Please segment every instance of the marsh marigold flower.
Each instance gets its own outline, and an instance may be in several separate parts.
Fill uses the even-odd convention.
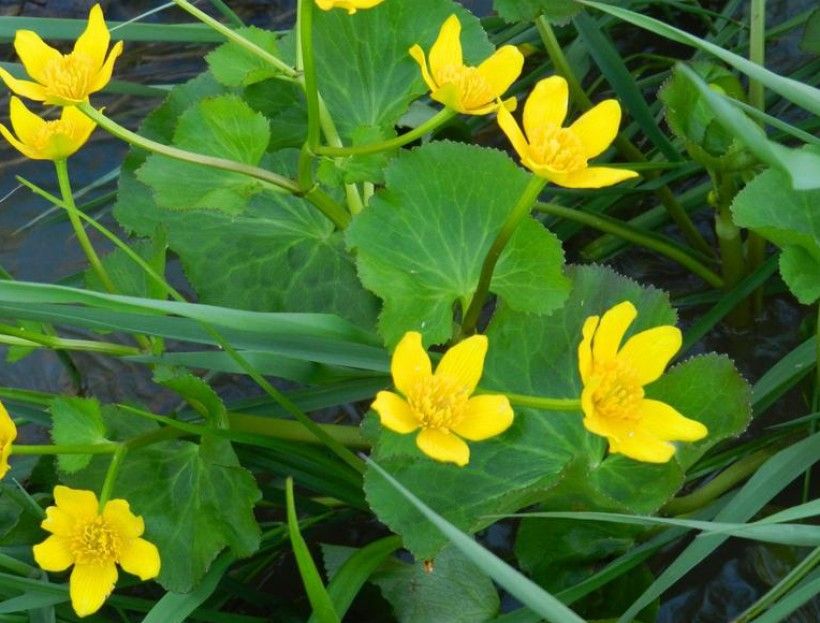
[[[347,9],[349,14],[353,14],[359,9],[370,9],[380,4],[385,0],[316,0],[316,3],[322,10],[329,11],[335,8]]]
[[[621,346],[624,335],[638,313],[632,303],[625,301],[611,308],[600,317],[592,316],[586,319],[582,329],[582,340],[578,349],[579,368],[583,387],[581,400],[584,417],[583,424],[590,432],[608,438],[610,452],[623,454],[638,461],[660,463],[669,462],[676,448],[670,441],[696,441],[708,435],[708,429],[699,422],[686,418],[668,404],[644,397],[644,386],[658,379],[681,346],[681,331],[672,325],[655,327],[632,336]]]
[[[539,81],[524,106],[523,118],[524,132],[507,109],[498,109],[498,123],[520,157],[523,164],[537,175],[563,187],[574,188],[598,188],[608,186],[638,176],[635,171],[605,167],[589,166],[588,160],[605,151],[616,137],[621,119],[621,109],[619,103],[613,99],[603,101],[585,113],[567,128],[562,127],[568,108],[568,89],[566,80],[558,75]]]
[[[481,395],[472,397],[482,374],[488,343],[486,336],[478,335],[468,338],[446,351],[433,374],[430,360],[422,345],[422,336],[416,332],[407,332],[399,343],[392,357],[391,372],[394,384],[402,395],[387,391],[378,392],[372,407],[379,415],[383,426],[397,433],[406,434],[421,429],[416,438],[417,447],[432,459],[464,466],[469,462],[470,450],[465,440],[480,441],[502,434],[512,423],[514,414],[507,397],[502,395]]]
[[[46,517],[40,526],[53,534],[33,548],[35,561],[43,570],[56,572],[63,571],[74,565],[70,578],[70,596],[73,607],[78,616],[87,616],[99,610],[114,588],[118,575],[116,564],[144,581],[156,577],[160,570],[160,558],[156,546],[141,537],[144,531],[144,520],[131,512],[127,501],[122,499],[108,501],[100,514],[97,497],[92,491],[76,490],[58,485],[54,490],[55,505],[46,509]]]
[[[444,22],[437,39],[429,52],[429,63],[422,48],[417,44],[410,49],[410,53],[420,66],[422,75],[430,90],[431,98],[460,113],[476,115],[483,115],[494,111],[501,105],[499,100],[521,73],[525,58],[515,46],[507,45],[502,47],[477,67],[464,65],[460,39],[461,25],[456,15],[452,15]],[[504,103],[505,108],[515,109],[516,99],[511,98]]]
[[[14,42],[15,49],[27,73],[34,81],[19,80],[0,67],[0,77],[13,92],[30,99],[60,106],[71,106],[87,101],[90,95],[102,89],[111,79],[114,64],[124,48],[122,42],[116,43],[108,54],[110,35],[105,23],[100,5],[95,5],[90,12],[86,29],[77,40],[71,53],[63,54],[46,44],[35,32],[28,30],[17,31]]]
[[[0,480],[4,477],[9,469],[8,459],[11,453],[12,445],[17,436],[17,430],[13,421],[2,403],[0,403]]]
[[[10,106],[10,117],[14,134],[2,124],[0,124],[0,133],[10,144],[27,157],[36,160],[50,160],[54,161],[66,159],[80,149],[87,141],[96,126],[95,123],[74,107],[64,107],[60,119],[47,122],[27,109],[19,98],[12,96]]]

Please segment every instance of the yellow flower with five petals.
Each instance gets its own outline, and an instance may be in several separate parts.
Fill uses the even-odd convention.
[[[66,159],[80,149],[87,141],[96,126],[95,122],[91,120],[74,107],[64,107],[60,119],[47,122],[27,109],[19,98],[12,96],[10,106],[10,117],[14,134],[2,124],[0,124],[0,134],[14,147],[24,155],[31,159],[56,161]]]
[[[598,188],[612,185],[637,176],[636,172],[625,169],[590,166],[587,161],[605,151],[616,137],[621,119],[621,109],[619,103],[613,99],[603,101],[585,113],[567,128],[562,127],[568,108],[568,88],[566,80],[559,76],[552,76],[539,82],[527,100],[523,114],[524,132],[507,110],[500,109],[498,113],[498,123],[520,157],[523,164],[537,175],[563,187],[574,188]]]
[[[456,15],[451,15],[443,24],[437,39],[429,51],[429,63],[422,48],[416,43],[409,52],[419,65],[424,79],[430,89],[431,98],[460,113],[475,115],[483,115],[494,111],[501,106],[499,99],[519,76],[523,67],[524,57],[516,47],[511,45],[503,46],[477,67],[468,66],[464,64],[460,39],[461,25]],[[504,102],[504,107],[514,110],[517,100],[513,97]]]
[[[156,546],[141,537],[144,531],[143,518],[133,514],[126,499],[109,500],[100,513],[97,497],[92,491],[78,490],[59,485],[54,490],[55,505],[46,509],[46,517],[40,526],[53,534],[33,548],[35,561],[45,571],[61,572],[74,565],[69,582],[70,596],[73,608],[79,617],[89,616],[99,610],[114,588],[118,576],[117,563],[128,573],[136,575],[143,581],[156,577],[160,570],[160,557]]]
[[[14,46],[27,73],[34,81],[19,80],[0,67],[0,77],[13,92],[26,98],[58,106],[72,106],[87,101],[90,95],[104,88],[111,79],[114,63],[123,50],[123,42],[117,42],[108,54],[110,34],[106,26],[100,5],[95,5],[90,12],[86,29],[76,41],[72,52],[63,54],[45,43],[35,32],[28,30],[16,31]]]
[[[506,395],[484,395],[472,396],[482,375],[489,340],[483,335],[471,336],[448,350],[443,356],[433,373],[430,359],[423,347],[421,334],[408,331],[398,345],[391,360],[391,372],[394,383],[401,395],[388,391],[378,392],[372,407],[379,415],[382,425],[395,432],[405,434],[421,429],[416,438],[417,447],[432,459],[464,466],[469,462],[470,450],[465,440],[480,441],[502,434],[512,423],[514,414]]]
[[[385,0],[316,0],[316,3],[322,10],[329,11],[335,8],[347,9],[349,14],[354,14],[359,9],[367,9],[372,8],[382,3]]]
[[[13,421],[2,403],[0,403],[0,480],[4,477],[9,469],[9,465],[8,461],[12,448],[12,444],[17,436],[17,429]]]
[[[681,345],[681,331],[672,325],[658,326],[633,335],[622,345],[623,336],[638,314],[632,302],[626,301],[611,308],[601,316],[587,317],[582,329],[582,340],[578,349],[579,370],[583,386],[581,401],[584,414],[583,425],[592,433],[606,437],[609,442],[609,450],[642,462],[665,463],[673,457],[676,448],[670,441],[696,441],[708,435],[708,429],[702,423],[685,417],[671,406],[661,401],[645,398],[644,387],[659,378]]]

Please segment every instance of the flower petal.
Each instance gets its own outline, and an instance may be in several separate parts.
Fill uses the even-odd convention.
[[[411,392],[418,383],[429,379],[432,375],[432,367],[429,357],[423,347],[421,334],[417,332],[407,332],[396,347],[391,360],[391,372],[394,384],[398,390],[406,396]]]
[[[578,358],[580,375],[583,383],[587,383],[592,370],[593,361],[592,356],[592,340],[600,320],[599,316],[590,316],[585,321],[582,328],[582,340],[578,347]]]
[[[90,520],[98,516],[98,501],[95,493],[87,490],[77,490],[61,485],[57,485],[54,489],[54,497],[56,506],[62,511],[69,515],[74,519],[84,520],[85,519]]]
[[[470,451],[466,443],[454,434],[436,429],[422,429],[416,438],[416,444],[421,451],[428,456],[440,462],[451,462],[464,467],[469,461]]]
[[[429,61],[430,71],[436,83],[442,85],[441,75],[442,71],[449,66],[463,67],[462,45],[460,41],[461,25],[457,16],[453,14],[443,23],[437,39],[432,46],[429,53]]]
[[[675,326],[665,325],[641,332],[629,338],[617,355],[618,359],[627,363],[637,373],[637,380],[641,385],[645,385],[658,379],[662,374],[671,360],[681,347],[682,341],[681,331]]]
[[[565,173],[555,174],[550,177],[551,181],[557,185],[567,188],[590,188],[592,189],[610,186],[632,178],[638,177],[639,173],[626,169],[603,167],[589,167],[570,173]]]
[[[610,361],[615,358],[624,336],[628,328],[637,316],[637,311],[634,305],[629,301],[623,301],[606,311],[601,318],[599,325],[594,335],[592,351],[594,363]]]
[[[393,392],[385,391],[379,391],[375,400],[370,407],[379,415],[381,423],[384,427],[401,434],[405,434],[416,430],[420,424],[409,404],[402,398]]]
[[[513,45],[505,45],[499,49],[491,56],[480,64],[477,69],[479,73],[487,82],[490,86],[494,100],[504,94],[519,76],[523,68],[524,60],[523,54]]]
[[[452,83],[448,83],[431,91],[430,96],[434,101],[438,101],[448,108],[464,114],[472,114],[476,111],[467,108],[462,104],[461,97],[462,94],[457,85]]]
[[[638,461],[653,463],[667,463],[675,453],[675,445],[656,438],[647,433],[640,431],[634,431],[630,436],[626,436],[617,441],[610,438],[610,445],[609,449],[611,453],[619,453]]]
[[[73,151],[75,152],[87,142],[90,136],[96,128],[96,123],[75,107],[64,107],[61,119],[66,122],[67,126],[72,128],[72,133]]]
[[[488,338],[483,335],[473,335],[452,347],[444,354],[437,367],[435,373],[436,377],[447,378],[454,382],[468,395],[472,394],[478,384],[483,373],[484,361],[488,346]]]
[[[540,129],[548,125],[561,126],[567,114],[568,102],[568,86],[566,80],[560,76],[552,76],[538,82],[528,98],[524,108],[523,124],[525,132],[530,142],[538,135]]]
[[[97,92],[106,86],[111,79],[115,62],[121,54],[123,50],[123,42],[119,40],[113,47],[105,62],[91,84],[89,90],[89,94]]]
[[[76,519],[64,510],[55,506],[49,506],[45,512],[46,516],[41,523],[41,527],[45,530],[59,536],[67,537],[73,534],[76,523]]]
[[[512,115],[506,107],[500,107],[498,110],[497,121],[499,126],[510,141],[515,150],[523,160],[529,154],[529,145],[522,131]]]
[[[159,552],[155,545],[144,539],[140,538],[136,538],[124,543],[119,556],[119,562],[123,569],[127,572],[137,576],[144,581],[157,577],[160,571],[161,565]]]
[[[45,69],[49,64],[60,59],[62,55],[59,51],[45,43],[36,32],[28,30],[20,30],[15,33],[14,47],[28,75],[36,81],[42,83],[46,83]]]
[[[584,146],[584,153],[587,158],[592,158],[603,152],[613,142],[617,135],[621,119],[621,107],[617,100],[611,99],[600,103],[585,113],[572,124],[569,129],[580,139]]]
[[[116,566],[113,560],[109,563],[95,564],[76,564],[70,577],[70,594],[72,605],[77,615],[81,617],[90,615],[98,611],[112,591],[118,576]]]
[[[30,111],[18,97],[12,96],[10,102],[10,118],[12,127],[15,133],[22,143],[31,146],[35,144],[37,138],[41,133],[47,123],[41,117]]]
[[[426,56],[422,48],[417,44],[408,49],[410,56],[418,63],[424,80],[428,87],[431,91],[436,90],[438,87],[430,74],[427,63]]]
[[[696,441],[702,439],[708,435],[708,428],[700,422],[685,417],[670,405],[656,400],[644,399],[639,407],[640,421],[640,426],[657,438],[668,441]]]
[[[67,538],[51,535],[42,542],[33,546],[33,553],[35,561],[39,567],[46,571],[57,572],[65,571],[70,566],[74,563],[74,558],[70,548],[70,542]]]
[[[93,71],[98,71],[103,65],[110,41],[110,34],[106,25],[102,10],[98,3],[91,8],[86,28],[76,41],[73,50],[76,53],[80,53],[89,57],[92,62]]]
[[[19,95],[37,101],[45,101],[47,97],[44,87],[35,82],[20,80],[17,79],[0,66],[0,78],[10,90]]]
[[[3,124],[0,124],[0,134],[16,149],[25,156],[33,160],[39,160],[44,159],[43,155],[40,151],[33,149],[19,141]]]
[[[468,400],[464,417],[460,423],[452,428],[456,434],[471,441],[480,441],[499,435],[508,429],[513,422],[514,413],[507,397],[503,395],[479,395]]]
[[[137,538],[143,534],[145,528],[143,518],[133,514],[127,501],[123,499],[116,499],[106,502],[102,514],[106,524],[122,538],[129,539]]]

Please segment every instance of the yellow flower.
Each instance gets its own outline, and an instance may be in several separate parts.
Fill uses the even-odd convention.
[[[64,106],[75,105],[88,100],[89,95],[102,89],[111,79],[114,64],[124,48],[122,42],[116,43],[106,58],[111,37],[104,21],[102,10],[98,4],[90,10],[87,28],[77,40],[71,53],[65,55],[45,43],[35,32],[27,30],[17,31],[14,43],[15,49],[32,81],[19,80],[0,67],[0,77],[12,91],[24,97],[49,104]]]
[[[464,440],[479,441],[501,434],[512,424],[514,414],[506,395],[482,395],[471,397],[481,377],[488,344],[486,336],[478,335],[468,338],[446,351],[433,374],[430,360],[422,345],[422,336],[416,332],[407,332],[399,343],[392,357],[391,372],[395,386],[404,397],[390,391],[380,391],[371,407],[379,414],[383,426],[397,433],[406,434],[421,429],[415,440],[419,449],[433,459],[463,466],[469,462],[470,450]]]
[[[385,0],[316,0],[316,3],[322,10],[329,11],[335,8],[347,9],[349,14],[353,14],[359,9],[368,9],[376,6]]]
[[[92,491],[76,490],[63,486],[56,486],[54,490],[55,505],[46,509],[46,517],[40,526],[53,534],[32,549],[38,565],[46,571],[64,571],[73,564],[74,568],[70,577],[70,594],[72,605],[78,616],[83,617],[95,613],[102,605],[113,589],[118,577],[117,564],[129,573],[139,576],[142,581],[156,577],[160,570],[160,559],[157,547],[141,537],[144,531],[144,519],[131,513],[127,500],[115,499],[107,502],[100,514],[97,497]]]
[[[97,125],[73,106],[63,108],[60,120],[46,121],[27,109],[19,98],[12,96],[10,106],[11,125],[17,137],[2,124],[0,124],[0,134],[13,146],[24,155],[34,160],[63,160],[72,155],[84,145]]]
[[[422,48],[416,43],[409,52],[419,65],[424,79],[431,91],[431,98],[460,113],[476,115],[483,115],[494,111],[502,105],[499,99],[519,76],[523,68],[524,57],[516,47],[511,45],[503,46],[477,67],[464,65],[460,39],[461,25],[456,15],[451,15],[443,24],[437,39],[429,51],[429,63]],[[517,100],[513,97],[504,102],[504,106],[514,110]]]
[[[8,459],[11,453],[13,443],[17,436],[17,430],[15,425],[4,406],[0,402],[0,479],[2,479],[9,470],[9,466]]]
[[[566,81],[559,75],[539,81],[525,104],[523,116],[524,133],[508,111],[500,109],[498,113],[498,123],[521,158],[522,163],[537,175],[563,187],[574,188],[598,188],[611,185],[638,176],[636,172],[624,169],[589,166],[588,160],[602,153],[616,138],[621,118],[621,109],[619,103],[612,99],[603,101],[585,113],[566,129],[562,127],[568,108],[568,89]]]
[[[590,432],[608,438],[610,452],[623,454],[638,461],[660,463],[669,462],[676,448],[670,441],[696,441],[708,435],[708,429],[699,422],[686,418],[668,404],[644,397],[644,386],[658,379],[681,345],[681,332],[676,327],[669,325],[655,327],[632,336],[621,346],[625,332],[638,314],[632,303],[625,301],[609,309],[602,317],[592,316],[586,319],[582,330],[583,338],[578,349],[579,368],[583,386],[581,401],[584,414],[583,424]]]

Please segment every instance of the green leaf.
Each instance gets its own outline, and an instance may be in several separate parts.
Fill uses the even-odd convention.
[[[132,296],[158,298],[166,298],[160,294],[156,297],[157,289],[156,282],[146,275],[145,271],[125,253],[120,249],[116,249],[101,259],[103,266],[117,288],[118,293]],[[153,240],[143,240],[128,242],[131,249],[155,269],[160,268],[157,273],[163,276],[166,247],[162,236],[158,236]],[[85,282],[87,288],[103,292],[108,291],[100,280],[95,270],[89,268],[85,273]]]
[[[53,420],[51,435],[55,444],[68,445],[79,445],[107,443],[106,428],[102,417],[100,403],[95,399],[90,399],[75,397],[58,397],[52,403],[50,409]],[[86,467],[92,459],[92,455],[78,454],[58,455],[58,464],[60,469],[67,473],[74,473]]]
[[[494,7],[498,14],[507,22],[528,22],[534,20],[537,16],[542,15],[552,23],[561,24],[565,23],[583,8],[573,0],[494,0]]]
[[[820,55],[820,9],[815,9],[806,22],[801,41],[800,46],[803,51],[809,54]]]
[[[618,455],[605,456],[606,441],[583,428],[581,412],[563,412],[518,408],[511,428],[501,436],[471,445],[470,463],[463,468],[430,460],[416,449],[413,434],[401,435],[379,428],[375,417],[370,416],[366,426],[374,440],[373,458],[417,492],[424,502],[462,530],[474,532],[493,522],[487,515],[504,514],[540,501],[555,509],[571,508],[652,514],[682,486],[685,470],[716,443],[745,429],[750,415],[749,388],[727,358],[707,354],[676,366],[646,388],[647,396],[666,402],[688,417],[705,423],[711,431],[707,438],[695,443],[679,444],[675,458],[665,465],[646,464]],[[564,398],[578,397],[581,389],[576,356],[584,318],[599,314],[623,300],[630,300],[640,312],[629,334],[676,321],[665,293],[644,287],[599,266],[573,269],[573,291],[563,308],[546,317],[516,312],[503,305],[488,328],[489,350],[481,387],[492,391]],[[405,543],[418,559],[432,558],[443,545],[445,539],[425,525],[417,514],[401,503],[395,491],[368,471],[365,477],[365,490],[372,509]]]
[[[398,623],[415,623],[421,621],[446,621],[450,623],[481,623],[491,620],[497,615],[500,604],[499,596],[491,580],[472,562],[453,546],[448,546],[442,550],[432,563],[432,570],[426,568],[422,560],[412,564],[391,559],[372,576],[371,581],[378,586],[386,600],[391,604]]]
[[[477,18],[452,0],[416,0],[409,2],[391,0],[369,10],[350,15],[343,11],[314,11],[314,33],[317,79],[331,115],[343,137],[349,139],[357,128],[364,126],[390,131],[415,99],[427,91],[417,63],[409,56],[408,49],[418,42],[427,51],[436,38],[443,22],[452,14],[458,15],[463,27],[462,38],[465,61],[475,65],[489,56],[493,49]]]
[[[14,495],[14,490],[12,488],[18,485],[12,484],[0,483],[0,539],[2,539],[11,531],[16,527],[24,510]]]
[[[307,113],[305,99],[302,88],[296,83],[273,79],[248,86],[243,93],[243,98],[250,107],[266,116],[270,122],[271,140],[268,146],[269,152],[285,148],[298,148],[304,144],[307,131]]]
[[[805,191],[792,190],[786,175],[777,169],[770,169],[758,175],[735,196],[732,206],[733,219],[737,225],[752,229],[772,242],[784,249],[780,262],[781,273],[789,288],[802,303],[810,304],[820,297],[820,281],[817,277],[820,272],[820,211],[816,208],[820,202],[820,189]]]
[[[205,155],[225,158],[253,166],[259,165],[271,139],[268,121],[236,96],[226,95],[202,101],[188,110],[180,117],[173,141],[174,146]],[[241,174],[176,160],[153,153],[137,173],[137,177],[153,189],[155,202],[163,208],[184,211],[199,209],[215,210],[235,215],[244,211],[250,197],[262,191],[264,187],[260,181]]]
[[[206,57],[207,62],[211,72],[221,84],[230,87],[248,86],[278,75],[279,71],[264,60],[234,42],[227,42],[210,52]],[[275,33],[252,26],[238,29],[234,32],[274,55],[278,56],[277,38]]]
[[[176,392],[200,415],[212,425],[217,425],[226,421],[227,411],[225,406],[221,399],[206,381],[184,370],[171,368],[164,366],[159,366],[154,371],[154,381]]]
[[[457,143],[435,142],[403,154],[388,167],[386,189],[375,196],[366,210],[356,218],[348,230],[347,241],[356,251],[359,274],[364,285],[385,300],[379,328],[388,345],[395,344],[407,330],[417,330],[424,334],[426,343],[443,343],[453,335],[453,307],[459,304],[464,311],[475,292],[484,258],[510,210],[527,185],[528,175],[501,152]],[[534,220],[528,219],[517,230],[500,259],[490,287],[507,305],[523,311],[546,314],[562,303],[568,290],[568,282],[562,273],[563,253],[556,237]]]

